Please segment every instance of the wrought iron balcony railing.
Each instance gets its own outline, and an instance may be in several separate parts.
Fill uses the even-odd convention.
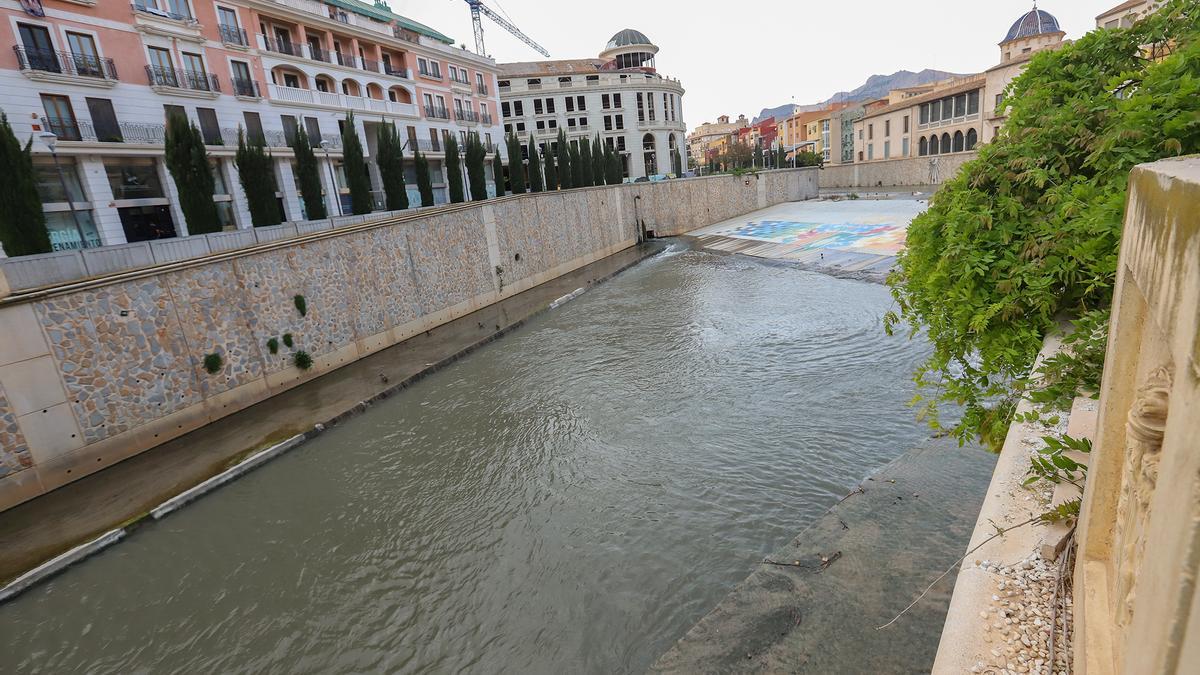
[[[195,71],[147,65],[146,70],[149,82],[153,86],[161,86],[179,88],[200,91],[220,92],[219,80],[216,75]]]
[[[219,24],[218,29],[222,42],[226,44],[245,46],[249,45],[246,30],[223,24]]]
[[[406,68],[394,66],[389,64],[384,64],[384,73],[390,76],[409,79],[409,75]]]
[[[189,14],[184,14],[148,6],[143,1],[136,1],[131,4],[134,11],[175,20],[195,23],[196,19]]]
[[[476,86],[476,94],[485,96],[489,94],[489,90],[487,86],[478,84]]]
[[[369,58],[359,58],[359,66],[361,69],[369,72],[378,73],[382,72],[382,70],[380,62]]]
[[[20,69],[110,80],[119,80],[113,59],[52,50],[32,49],[18,45],[13,47]]]
[[[444,107],[430,106],[424,106],[425,114],[427,118],[433,118],[449,120],[450,118],[450,114],[448,109]]]
[[[494,124],[494,117],[490,114],[479,114],[479,120],[483,125],[487,125],[489,126]]]
[[[300,57],[304,56],[303,50],[301,45],[293,42],[280,40],[264,35],[260,35],[266,50],[283,54]]]
[[[477,123],[479,122],[479,114],[473,111],[469,110],[455,109],[455,119],[460,122]]]
[[[233,93],[238,96],[260,98],[261,93],[258,81],[238,78],[232,79]]]

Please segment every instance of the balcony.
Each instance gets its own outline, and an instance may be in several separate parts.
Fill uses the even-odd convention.
[[[448,109],[444,107],[431,106],[427,105],[424,108],[426,118],[450,120],[450,114]]]
[[[304,58],[305,54],[301,45],[290,41],[285,41],[259,34],[259,36],[262,48],[268,51]]]
[[[223,44],[241,47],[249,47],[246,31],[235,26],[231,26],[223,24],[218,24],[218,30]]]
[[[489,96],[489,89],[486,85],[480,84],[476,84],[476,94],[482,96]]]
[[[359,58],[359,67],[363,70],[370,72],[377,73],[383,72],[380,62],[369,58]]]
[[[394,77],[405,79],[411,79],[411,73],[406,68],[396,67],[390,64],[384,64],[383,70],[385,74]]]
[[[220,91],[219,79],[216,75],[195,71],[146,65],[146,70],[149,82],[152,87],[166,87],[198,92],[208,92],[214,96],[219,95]]]
[[[455,117],[456,121],[469,124],[478,124],[479,120],[479,114],[471,110],[455,109]]]
[[[178,13],[157,8],[146,5],[144,1],[132,2],[132,9],[137,12],[159,18],[163,18],[186,23],[196,23],[196,19],[189,14]],[[163,0],[159,0],[159,4],[166,4]]]
[[[86,78],[100,82],[104,86],[113,86],[118,80],[117,71],[113,59],[50,50],[28,49],[19,45],[13,48],[17,58],[20,71],[25,71],[27,75],[38,74],[46,74],[52,76],[64,76],[70,78]]]
[[[143,145],[164,145],[166,127],[164,123],[149,123],[119,122],[114,126],[97,130],[92,123],[85,120],[72,120],[42,117],[42,124],[58,136],[59,141],[73,142],[138,144]],[[205,145],[215,147],[237,147],[238,128],[205,128],[201,130]],[[263,130],[261,139],[267,147],[290,148],[286,132],[282,130]],[[319,147],[322,141],[327,142],[331,149],[341,149],[341,135],[325,133],[320,138],[311,140],[313,147]]]
[[[236,96],[252,98],[262,98],[261,90],[258,82],[254,80],[248,80],[235,77],[232,81],[233,92]]]
[[[316,105],[344,109],[352,109],[361,111],[383,113],[408,117],[417,117],[417,110],[415,104],[400,103],[379,99],[345,95],[338,93],[268,84],[268,92],[272,100],[308,105]]]
[[[558,83],[560,88],[568,88],[573,86],[572,78],[568,77],[559,77]]]
[[[489,114],[482,113],[478,115],[480,123],[486,126],[491,126],[495,124],[494,120],[493,115]]]

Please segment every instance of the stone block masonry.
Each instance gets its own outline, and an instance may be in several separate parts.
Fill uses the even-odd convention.
[[[920,186],[939,185],[953,178],[965,163],[976,158],[977,152],[966,152],[946,155],[919,157],[825,166],[818,175],[821,189]]]
[[[816,170],[801,169],[524,195],[447,207],[374,222],[359,223],[186,260],[16,292],[0,301],[0,508],[4,510],[442,324],[635,245],[643,231],[670,236],[773,204],[816,197]],[[300,350],[311,356],[312,367],[303,371],[294,364]],[[206,370],[205,356],[221,356],[216,373]],[[306,312],[299,312],[295,297],[303,295]]]

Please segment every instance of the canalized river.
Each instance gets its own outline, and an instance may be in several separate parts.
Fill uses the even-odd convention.
[[[409,671],[542,673],[643,671],[774,550],[870,473],[929,436],[908,407],[911,370],[927,352],[926,344],[884,336],[880,319],[892,302],[884,287],[702,252],[666,252],[595,288],[330,431],[0,608],[0,672],[224,673]]]

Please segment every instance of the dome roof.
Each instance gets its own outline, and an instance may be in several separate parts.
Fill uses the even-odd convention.
[[[1008,42],[1013,40],[1035,36],[1041,34],[1062,32],[1057,19],[1049,13],[1035,8],[1022,16],[1013,24],[1002,42]]]
[[[649,45],[654,44],[644,34],[639,31],[627,28],[614,35],[608,42],[605,48],[606,51],[611,49],[634,45]]]

